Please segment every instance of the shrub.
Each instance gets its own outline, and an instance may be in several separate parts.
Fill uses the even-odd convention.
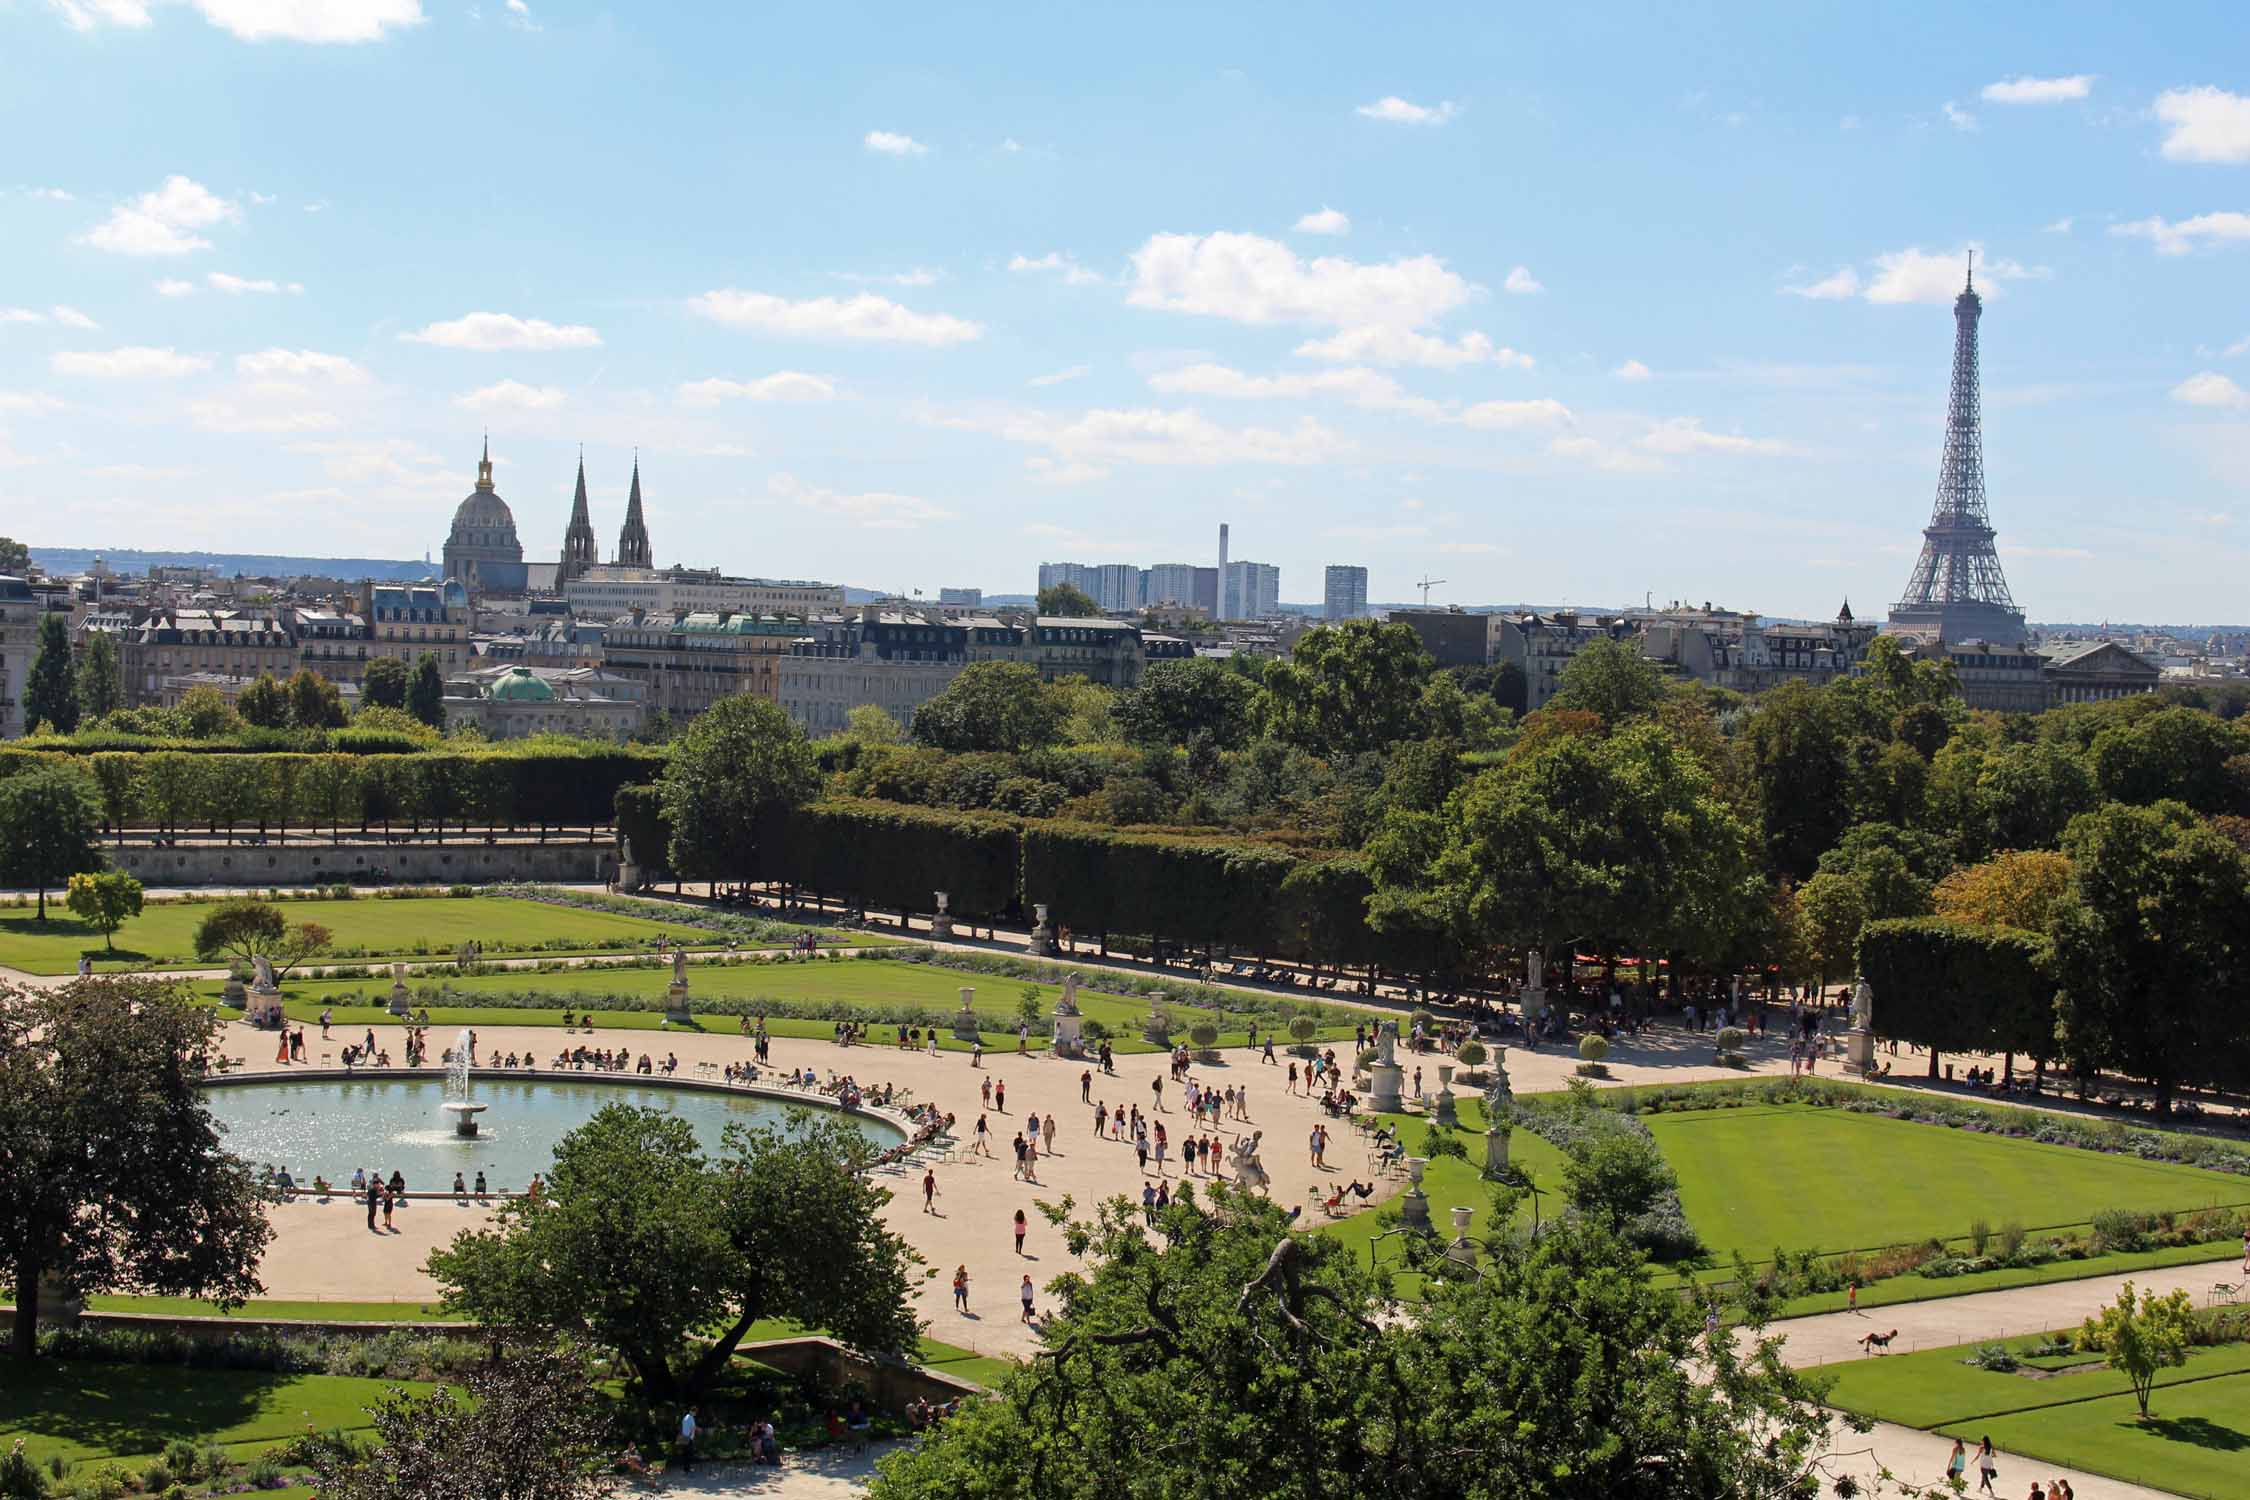
[[[1978,1346],[1962,1363],[1983,1370],[1995,1373],[2012,1373],[2020,1367],[2020,1361],[2001,1343],[1986,1343]]]
[[[1218,1026],[1208,1021],[1200,1021],[1191,1026],[1188,1035],[1191,1042],[1196,1048],[1207,1050],[1215,1046],[1219,1036]]]
[[[160,1494],[172,1487],[176,1480],[174,1473],[161,1458],[151,1461],[141,1472],[139,1483],[142,1490],[150,1494]]]
[[[35,1462],[25,1453],[25,1439],[17,1438],[5,1454],[0,1454],[0,1500],[42,1500],[47,1492],[46,1477]]]
[[[1598,1033],[1591,1032],[1582,1037],[1577,1049],[1579,1056],[1584,1061],[1598,1063],[1605,1059],[1610,1049],[1608,1041]]]
[[[1310,1045],[1317,1033],[1319,1024],[1309,1015],[1301,1014],[1289,1020],[1288,1027],[1290,1037],[1301,1045]]]
[[[1480,1067],[1487,1059],[1487,1049],[1479,1042],[1472,1039],[1462,1043],[1456,1052],[1456,1059],[1462,1067],[1469,1069]]]
[[[1465,1158],[1467,1153],[1465,1144],[1456,1132],[1432,1124],[1425,1132],[1421,1154],[1427,1158],[1434,1159],[1447,1156]]]
[[[1972,1221],[1969,1231],[1969,1236],[1974,1253],[1980,1257],[1985,1255],[1992,1236],[1992,1231],[1988,1222],[1979,1218]]]
[[[1435,1030],[1436,1019],[1433,1013],[1425,1009],[1416,1009],[1410,1015],[1410,1030],[1417,1027],[1425,1036]]]
[[[1740,1056],[1746,1041],[1745,1031],[1737,1027],[1729,1026],[1723,1028],[1716,1034],[1715,1043],[1717,1049],[1722,1055],[1733,1056]]]
[[[2026,1238],[2026,1229],[2018,1220],[2009,1220],[2000,1228],[2001,1255],[2004,1260],[2013,1261],[2021,1254]]]
[[[2095,1214],[2091,1221],[2091,1239],[2096,1253],[2140,1250],[2146,1246],[2150,1221],[2146,1216],[2123,1210],[2111,1209]]]

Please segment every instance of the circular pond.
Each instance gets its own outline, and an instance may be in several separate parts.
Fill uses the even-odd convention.
[[[520,1189],[550,1166],[555,1143],[608,1104],[640,1105],[689,1121],[707,1150],[719,1149],[725,1125],[783,1123],[792,1102],[750,1094],[662,1086],[633,1081],[599,1082],[561,1076],[475,1079],[472,1097],[485,1107],[474,1139],[458,1136],[444,1107],[446,1085],[437,1077],[228,1084],[207,1087],[204,1097],[226,1132],[226,1147],[254,1166],[286,1167],[301,1185],[318,1173],[337,1183],[347,1182],[355,1168],[404,1175],[409,1191],[445,1191],[457,1172],[472,1183],[480,1170],[492,1189]],[[901,1133],[881,1121],[855,1115],[852,1123],[883,1147],[902,1139]]]

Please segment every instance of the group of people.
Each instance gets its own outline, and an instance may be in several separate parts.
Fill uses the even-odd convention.
[[[642,1075],[671,1075],[677,1072],[679,1064],[676,1054],[670,1054],[660,1063],[645,1051],[636,1058],[630,1048],[591,1048],[581,1045],[558,1053],[550,1065],[554,1071],[632,1072]],[[536,1066],[526,1053],[520,1066],[528,1067]],[[517,1066],[512,1053],[505,1066]]]
[[[1998,1495],[1994,1487],[1998,1472],[1997,1456],[1989,1436],[1984,1436],[1972,1458],[1963,1440],[1956,1438],[1947,1466],[1947,1476],[1958,1491],[1967,1489],[1967,1469],[1973,1465],[1978,1473],[1977,1493],[1981,1495]],[[2074,1488],[2064,1479],[2058,1476],[2049,1479],[2044,1488],[2035,1477],[2026,1500],[2075,1500]]]
[[[383,1231],[392,1231],[394,1210],[407,1202],[407,1185],[402,1172],[394,1169],[386,1180],[380,1171],[370,1174],[356,1167],[351,1182],[354,1197],[363,1199],[367,1212],[367,1228],[372,1232],[376,1230],[376,1214],[380,1211]]]

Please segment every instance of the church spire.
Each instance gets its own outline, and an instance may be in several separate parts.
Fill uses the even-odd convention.
[[[636,451],[625,520],[620,535],[616,560],[622,567],[653,568],[651,543],[645,521],[637,456]]]
[[[493,467],[489,454],[489,431],[484,434],[483,446],[478,471],[477,490],[488,491],[494,490]]]
[[[556,582],[558,588],[583,575],[587,569],[599,563],[597,542],[591,524],[583,457],[581,450],[572,510],[565,534]]]

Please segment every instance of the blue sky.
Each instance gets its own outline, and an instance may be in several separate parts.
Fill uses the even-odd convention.
[[[1027,590],[1039,560],[1209,562],[1226,519],[1237,555],[1280,565],[1285,599],[1317,599],[1323,563],[1367,563],[1373,597],[1479,601],[1619,603],[1689,597],[1785,615],[1879,608],[1905,584],[1934,490],[1960,258],[1979,247],[1990,503],[2015,596],[2035,619],[2241,620],[2250,505],[2250,42],[2238,5],[1865,5],[1496,7],[605,7],[537,0],[0,0],[0,531],[39,543],[417,556],[440,545],[485,429],[530,557],[556,555],[581,442],[605,553],[613,547],[636,446],[657,560],[894,588]]]

